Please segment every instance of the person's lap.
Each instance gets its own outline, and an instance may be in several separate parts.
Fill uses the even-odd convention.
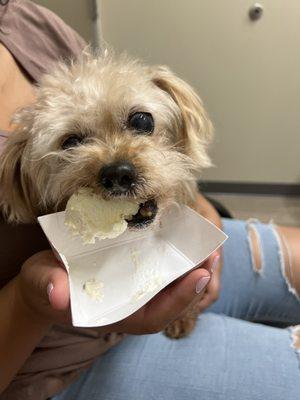
[[[288,286],[282,272],[283,267],[282,250],[273,224],[263,224],[253,221],[224,220],[224,229],[229,237],[225,243],[223,252],[224,264],[222,272],[222,286],[219,299],[207,310],[216,313],[221,313],[233,317],[251,321],[260,321],[277,324],[282,323],[289,325],[299,323],[300,317],[299,311],[300,309],[299,300],[288,290]],[[258,238],[261,256],[261,266],[258,270],[252,256],[253,248],[249,234],[249,229],[254,229]]]
[[[300,388],[299,371],[299,358],[292,347],[289,330],[275,328],[255,323],[243,321],[236,318],[274,323],[281,322],[295,324],[299,322],[299,303],[295,296],[289,292],[281,271],[281,260],[278,242],[271,226],[263,225],[255,225],[260,238],[260,247],[263,254],[262,267],[259,273],[254,268],[248,238],[248,228],[244,222],[224,220],[224,229],[230,237],[224,247],[224,265],[222,275],[222,291],[219,300],[204,314],[200,316],[195,331],[187,338],[176,341],[168,339],[162,334],[138,336],[130,336],[97,360],[89,370],[82,375],[80,379],[59,395],[54,400],[81,399],[118,400],[167,399],[207,399],[294,399],[299,393]]]

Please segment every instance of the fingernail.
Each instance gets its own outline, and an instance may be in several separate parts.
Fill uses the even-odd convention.
[[[197,294],[201,293],[208,283],[210,279],[210,277],[208,276],[204,277],[202,277],[196,284],[196,292]]]
[[[49,300],[50,298],[50,296],[52,291],[54,287],[52,283],[50,282],[47,287],[47,293]]]
[[[211,273],[213,273],[217,267],[219,263],[220,257],[220,255],[216,255],[214,258],[211,268]]]

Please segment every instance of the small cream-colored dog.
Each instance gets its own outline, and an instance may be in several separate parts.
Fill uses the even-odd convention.
[[[20,111],[15,118],[18,128],[9,137],[6,148],[0,158],[0,207],[9,222],[25,223],[34,222],[39,215],[63,209],[71,195],[83,187],[91,188],[104,198],[119,197],[133,198],[140,203],[140,209],[128,224],[134,228],[142,228],[158,220],[163,209],[172,203],[193,203],[197,190],[197,181],[201,169],[211,164],[206,150],[212,134],[212,127],[201,101],[189,85],[177,77],[166,66],[149,67],[123,56],[117,58],[108,54],[102,57],[96,57],[85,53],[78,62],[58,65],[53,73],[44,76],[37,91],[37,100],[35,104]],[[165,332],[172,337],[180,337],[185,335],[193,328],[195,317],[190,315],[170,325]]]

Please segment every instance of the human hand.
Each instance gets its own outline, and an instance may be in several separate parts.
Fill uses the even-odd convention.
[[[23,264],[21,272],[18,277],[19,291],[20,299],[26,311],[31,317],[52,323],[71,323],[70,301],[69,287],[67,273],[61,266],[51,251],[44,251],[34,255]],[[210,272],[203,268],[200,268],[192,271],[182,278],[174,282],[164,289],[140,309],[130,316],[119,322],[102,327],[103,332],[118,332],[136,334],[154,333],[163,330],[168,324],[174,320],[188,308],[191,303],[196,303],[202,297],[204,288],[210,279]],[[196,285],[198,289],[202,287],[202,291],[196,292]]]
[[[161,331],[172,322],[178,318],[182,314],[193,304],[199,301],[203,295],[204,289],[210,279],[210,274],[206,269],[200,268],[192,271],[180,279],[175,281],[165,288],[152,299],[147,304],[130,316],[123,320],[114,324],[104,327],[109,332],[115,332],[135,334],[145,334],[156,333]]]
[[[67,273],[56,258],[52,251],[46,250],[35,254],[26,261],[23,265],[20,273],[17,278],[17,288],[16,295],[20,305],[28,316],[36,321],[50,324],[55,323],[71,323],[71,321],[69,286]]]
[[[220,292],[221,286],[221,274],[222,262],[221,257],[220,250],[216,250],[201,266],[201,268],[205,268],[209,271],[211,275],[211,279],[205,290],[201,299],[198,303],[195,304],[194,309],[197,313],[201,313],[213,303],[218,300]]]

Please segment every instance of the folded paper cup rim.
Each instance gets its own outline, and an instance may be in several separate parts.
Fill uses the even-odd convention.
[[[79,237],[72,237],[64,223],[64,211],[39,217],[38,220],[54,251],[67,270],[70,288],[72,319],[74,326],[83,327],[102,326],[117,322],[131,315],[145,304],[167,285],[196,267],[212,254],[227,239],[227,235],[209,221],[187,206],[169,208],[163,215],[160,222],[157,226],[138,231],[127,230],[117,238],[111,239],[98,240],[93,244],[84,245]]]

